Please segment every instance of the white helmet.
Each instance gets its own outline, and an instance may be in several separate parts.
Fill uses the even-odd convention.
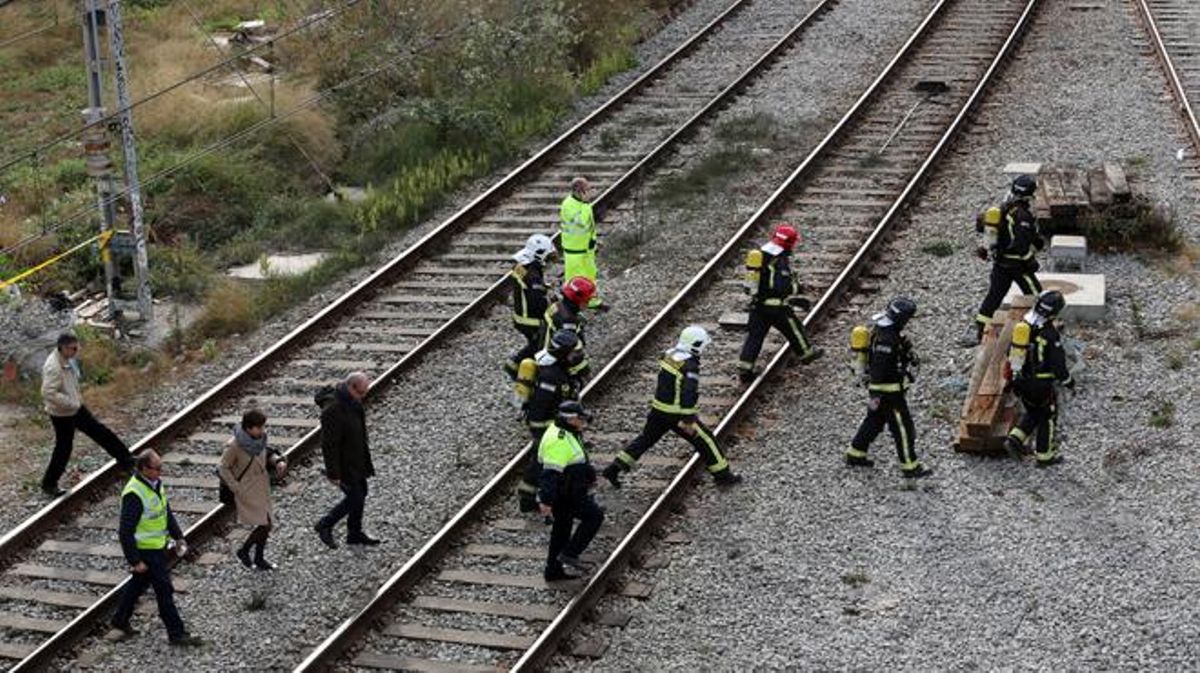
[[[548,236],[541,234],[533,234],[528,239],[525,245],[525,250],[531,254],[538,262],[544,262],[554,251],[554,247],[551,240]]]
[[[680,350],[687,351],[698,357],[711,341],[711,337],[705,329],[699,325],[690,325],[681,332],[676,348]]]

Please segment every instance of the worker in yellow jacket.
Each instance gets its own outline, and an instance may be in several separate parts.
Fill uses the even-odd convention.
[[[564,277],[569,279],[582,276],[597,284],[598,289],[596,259],[597,237],[596,227],[597,215],[591,202],[592,196],[591,186],[587,179],[582,177],[574,177],[571,182],[571,194],[564,199],[560,208],[561,243],[564,255]],[[588,308],[604,311],[608,308],[597,291],[588,304]]]

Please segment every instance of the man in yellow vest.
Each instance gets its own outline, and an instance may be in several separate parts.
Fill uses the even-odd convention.
[[[136,602],[149,586],[154,588],[160,617],[165,624],[171,645],[194,646],[202,644],[201,640],[188,634],[174,602],[167,551],[173,545],[176,558],[182,558],[187,550],[182,531],[169,506],[166,492],[161,480],[162,459],[154,450],[146,449],[136,457],[134,474],[122,491],[119,538],[123,552],[131,568],[131,576],[111,623],[124,639],[136,634],[130,622]],[[169,546],[169,539],[176,542]]]
[[[581,276],[597,284],[596,250],[597,244],[596,222],[597,216],[591,203],[592,193],[591,186],[586,178],[576,177],[571,180],[571,193],[563,200],[560,210],[561,243],[564,254],[564,278],[568,279]],[[601,297],[597,287],[597,291],[588,303],[588,308],[603,311],[609,309]]]
[[[540,486],[537,497],[541,515],[554,516],[544,577],[547,582],[575,579],[579,576],[567,572],[564,565],[582,573],[590,570],[590,564],[580,558],[598,531],[604,519],[604,513],[589,492],[596,479],[596,473],[589,461],[582,439],[582,434],[587,427],[591,416],[578,401],[568,400],[559,405],[555,421],[548,426],[537,448],[539,461],[542,467]],[[573,523],[577,518],[580,522],[577,528]]]

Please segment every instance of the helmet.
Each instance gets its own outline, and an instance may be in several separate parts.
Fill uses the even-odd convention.
[[[1037,182],[1036,177],[1028,174],[1022,174],[1013,179],[1011,187],[1012,194],[1019,198],[1029,198],[1033,196],[1037,188]]]
[[[690,351],[694,355],[699,356],[712,339],[704,328],[698,325],[690,325],[682,331],[679,337],[677,345],[677,349]]]
[[[889,319],[899,328],[903,328],[908,321],[916,314],[917,307],[914,301],[906,297],[895,297],[887,306],[885,310],[885,315]]]
[[[799,240],[799,236],[797,231],[792,225],[785,223],[781,223],[776,228],[772,236],[771,242],[776,244],[787,250],[791,250]]]
[[[1034,312],[1039,315],[1047,319],[1052,318],[1058,314],[1065,307],[1065,297],[1059,290],[1047,290],[1040,293],[1034,306]]]
[[[557,357],[567,354],[574,350],[579,345],[579,338],[575,331],[567,329],[560,329],[553,334],[548,350]]]
[[[541,234],[533,234],[528,239],[525,245],[525,250],[529,252],[538,262],[544,262],[554,251],[554,247],[552,242],[548,236]]]
[[[585,306],[594,295],[596,290],[594,282],[583,276],[576,276],[567,281],[562,288],[562,296],[578,306]]]
[[[593,417],[591,413],[586,410],[580,402],[572,400],[568,400],[559,404],[556,417],[556,422],[565,424],[569,421],[574,419],[581,418],[586,421],[590,421]]]

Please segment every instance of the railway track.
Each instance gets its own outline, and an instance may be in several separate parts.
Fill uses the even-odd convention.
[[[706,419],[723,436],[753,401],[763,380],[782,365],[788,350],[781,342],[763,375],[744,391],[735,386],[733,372],[741,337],[713,318],[745,301],[739,288],[742,252],[760,242],[778,221],[801,222],[803,240],[795,263],[801,278],[821,295],[805,322],[813,327],[830,312],[855,305],[850,295],[863,290],[871,259],[879,255],[893,221],[955,137],[1031,21],[1039,0],[945,0],[938,2],[880,76],[791,175],[675,298],[603,369],[584,391],[585,400],[598,417],[588,433],[594,463],[601,467],[641,428],[659,354],[689,322],[704,324],[715,336],[703,363]],[[377,591],[374,599],[327,638],[296,670],[307,671],[350,668],[437,671],[533,670],[546,664],[571,630],[608,591],[642,596],[648,588],[619,582],[632,552],[686,489],[701,460],[660,445],[627,480],[628,486],[604,500],[609,517],[589,553],[601,564],[590,578],[551,586],[540,580],[547,532],[540,520],[511,518],[510,492],[532,447],[528,445]],[[577,643],[572,655],[597,656],[602,648]],[[620,626],[620,619],[600,613],[595,620]]]
[[[1144,24],[1148,31],[1152,47],[1168,79],[1171,91],[1177,102],[1195,152],[1200,156],[1200,120],[1197,116],[1196,106],[1200,104],[1200,4],[1190,0],[1135,0]]]
[[[292,462],[312,449],[317,432],[310,395],[314,388],[358,368],[373,375],[373,391],[419,361],[419,357],[480,313],[500,295],[510,255],[530,233],[552,230],[563,185],[575,174],[589,175],[602,191],[599,203],[615,203],[640,176],[787,50],[804,30],[837,3],[833,0],[818,1],[799,23],[765,11],[757,15],[754,3],[738,0],[656,66],[421,240],[137,443],[135,450],[153,445],[171,465],[172,505],[187,525],[188,540],[196,544],[212,532],[226,511],[217,503],[214,467],[229,428],[248,405],[263,408],[272,420],[274,442],[286,445]],[[0,539],[0,552],[6,564],[0,586],[1,657],[13,660],[13,670],[37,669],[104,618],[127,580],[125,564],[111,537],[119,477],[112,462]],[[601,150],[606,129],[634,128],[621,153]]]

